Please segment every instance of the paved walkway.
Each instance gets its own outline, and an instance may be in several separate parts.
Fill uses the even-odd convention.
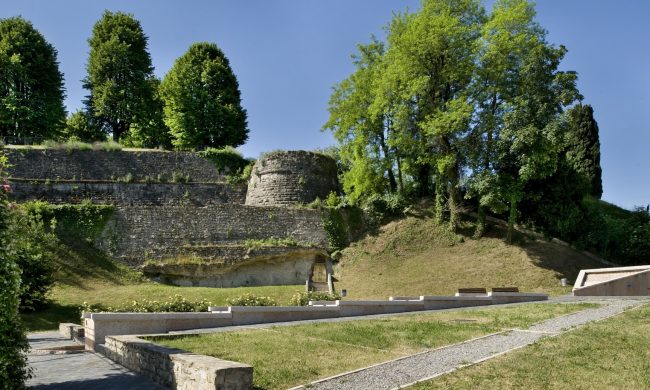
[[[27,381],[27,386],[31,388],[53,390],[124,390],[165,389],[142,376],[132,373],[125,368],[96,353],[80,350],[75,350],[76,345],[71,341],[62,337],[58,332],[29,333],[28,339],[32,349],[28,355],[28,361],[33,370],[33,378]]]
[[[591,301],[605,305],[548,320],[524,330],[516,329],[482,337],[465,342],[425,352],[314,382],[304,387],[300,386],[294,389],[308,388],[316,390],[377,389],[398,389],[448,373],[469,364],[474,364],[531,344],[544,337],[558,335],[572,328],[577,327],[618,314],[632,307],[642,304],[644,300],[624,299],[611,299],[603,300],[562,298],[549,302],[582,301]]]

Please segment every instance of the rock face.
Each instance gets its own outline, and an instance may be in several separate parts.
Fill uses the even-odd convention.
[[[327,197],[329,193],[338,191],[337,169],[336,162],[330,157],[316,153],[304,151],[288,151],[271,153],[259,159],[253,167],[246,197],[246,205],[253,206],[290,206],[309,203],[318,198],[323,199]]]

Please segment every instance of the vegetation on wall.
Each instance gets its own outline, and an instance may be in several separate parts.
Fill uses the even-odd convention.
[[[209,148],[196,153],[200,156],[212,162],[221,174],[227,173],[226,177],[229,184],[239,184],[247,182],[249,178],[255,161],[253,160],[244,158],[240,152],[231,146],[227,146],[222,148]]]
[[[64,204],[56,205],[41,201],[33,201],[22,204],[22,206],[28,214],[33,215],[37,220],[41,220],[54,231],[61,240],[66,241],[72,241],[80,239],[88,243],[92,243],[99,235],[102,231],[106,223],[112,214],[114,209],[113,205],[108,205],[94,204],[88,201],[78,204]]]

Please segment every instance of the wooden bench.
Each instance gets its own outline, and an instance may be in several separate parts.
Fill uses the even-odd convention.
[[[460,294],[487,294],[487,290],[484,288],[459,288],[457,292]]]
[[[515,293],[519,292],[519,291],[518,287],[494,287],[490,290],[492,290],[492,292],[508,292]]]

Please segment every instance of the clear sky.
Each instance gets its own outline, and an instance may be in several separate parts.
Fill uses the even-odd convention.
[[[21,15],[28,20],[57,48],[60,67],[65,77],[67,93],[66,105],[69,112],[78,109],[85,94],[80,81],[84,77],[88,51],[87,41],[93,26],[105,9],[132,13],[141,23],[149,39],[149,49],[157,76],[163,77],[177,58],[185,52],[191,43],[198,41],[215,42],[225,52],[239,81],[250,130],[248,143],[239,149],[248,157],[256,157],[262,152],[277,149],[312,149],[335,144],[332,136],[319,130],[327,118],[327,104],[332,86],[350,74],[353,69],[350,58],[358,43],[367,43],[371,34],[384,38],[383,28],[390,20],[393,12],[419,9],[419,0],[203,0],[199,1],[143,0],[76,0],[72,1],[0,0],[0,18]],[[600,129],[604,192],[603,199],[627,208],[650,203],[650,126],[647,119],[650,109],[650,21],[650,0],[538,0],[538,21],[549,31],[549,42],[565,45],[569,50],[561,68],[578,71],[578,86],[585,98],[584,102],[593,106]]]

